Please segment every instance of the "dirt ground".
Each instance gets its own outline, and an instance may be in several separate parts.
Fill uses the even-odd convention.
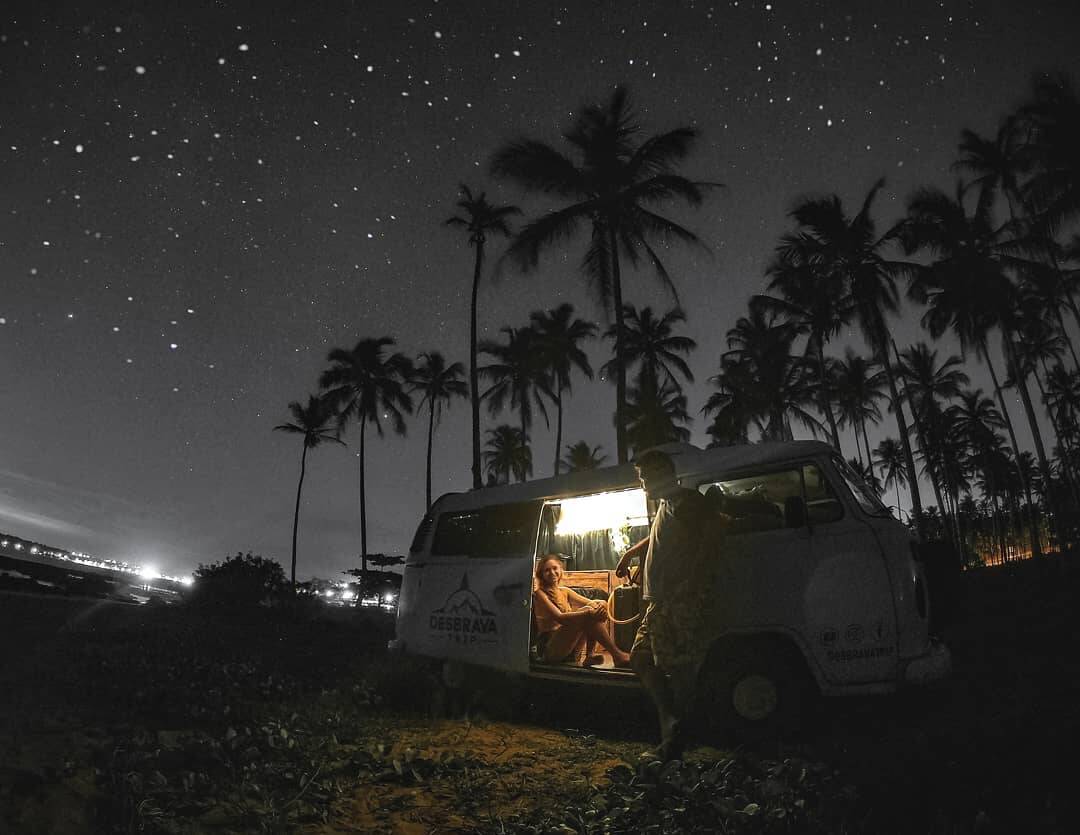
[[[433,833],[560,832],[673,832],[1072,832],[1079,820],[1071,761],[1080,738],[1080,655],[1075,651],[1080,573],[1074,564],[1049,561],[964,575],[963,594],[946,635],[954,656],[955,675],[942,686],[888,698],[829,700],[795,738],[736,749],[700,745],[680,764],[661,768],[640,756],[655,740],[654,718],[640,693],[628,689],[596,698],[567,685],[537,683],[521,696],[522,721],[494,721],[474,711],[464,718],[432,718],[432,678],[383,652],[390,621],[346,623],[261,612],[246,619],[208,617],[171,607],[157,611],[70,601],[0,600],[7,661],[0,669],[0,833],[192,832]]]

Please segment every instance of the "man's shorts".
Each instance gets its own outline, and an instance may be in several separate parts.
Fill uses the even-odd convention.
[[[649,601],[636,634],[630,655],[642,652],[650,652],[657,666],[668,671],[683,667],[697,667],[703,662],[708,649],[708,637],[704,613],[699,606],[685,604],[677,606],[660,602]]]

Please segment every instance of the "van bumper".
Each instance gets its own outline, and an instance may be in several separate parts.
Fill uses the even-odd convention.
[[[904,671],[903,684],[917,686],[929,684],[946,678],[951,674],[952,668],[951,653],[946,645],[938,641],[932,640],[928,652],[921,656],[916,657],[908,661]]]

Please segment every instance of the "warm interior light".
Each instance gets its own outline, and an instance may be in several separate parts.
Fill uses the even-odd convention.
[[[565,535],[583,534],[592,531],[605,530],[617,532],[624,526],[648,525],[647,510],[644,492],[640,489],[622,491],[563,499],[560,503],[561,510],[555,533],[560,536]]]

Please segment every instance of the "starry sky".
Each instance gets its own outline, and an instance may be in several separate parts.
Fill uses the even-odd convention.
[[[888,178],[875,213],[881,226],[899,219],[906,196],[920,184],[952,185],[956,140],[964,126],[987,135],[1026,93],[1035,70],[1061,70],[1080,80],[1075,2],[890,2],[549,2],[432,0],[348,2],[15,2],[0,17],[0,530],[49,544],[183,572],[243,549],[288,562],[300,442],[271,428],[288,419],[286,404],[314,392],[328,351],[370,336],[392,335],[407,355],[434,350],[466,363],[472,254],[461,232],[446,227],[461,182],[534,216],[546,204],[488,176],[487,159],[502,142],[525,135],[556,144],[576,109],[626,84],[647,133],[691,124],[702,134],[682,173],[726,184],[700,210],[667,212],[699,234],[710,251],[664,251],[699,348],[691,362],[699,382],[688,389],[692,414],[702,407],[729,328],[763,284],[763,268],[798,196],[835,192],[854,208],[878,176]],[[337,576],[358,561],[357,458],[351,448],[320,447],[309,456],[300,531],[299,575]],[[425,423],[416,417],[406,438],[389,436],[369,447],[369,552],[404,553],[423,508]],[[509,272],[480,291],[481,336],[526,323],[529,311],[570,301],[584,318],[605,321],[576,271],[584,242],[578,240],[526,276]],[[614,456],[611,385],[578,379],[566,415],[565,442],[585,440]],[[469,487],[468,404],[458,401],[436,430],[435,494]],[[673,304],[648,273],[625,276],[627,301],[665,311]],[[533,433],[537,477],[551,474],[554,439],[542,425]],[[901,345],[918,337],[911,315],[895,327]],[[590,349],[595,367],[605,360],[606,342]],[[705,443],[705,420],[697,418],[693,441]]]

